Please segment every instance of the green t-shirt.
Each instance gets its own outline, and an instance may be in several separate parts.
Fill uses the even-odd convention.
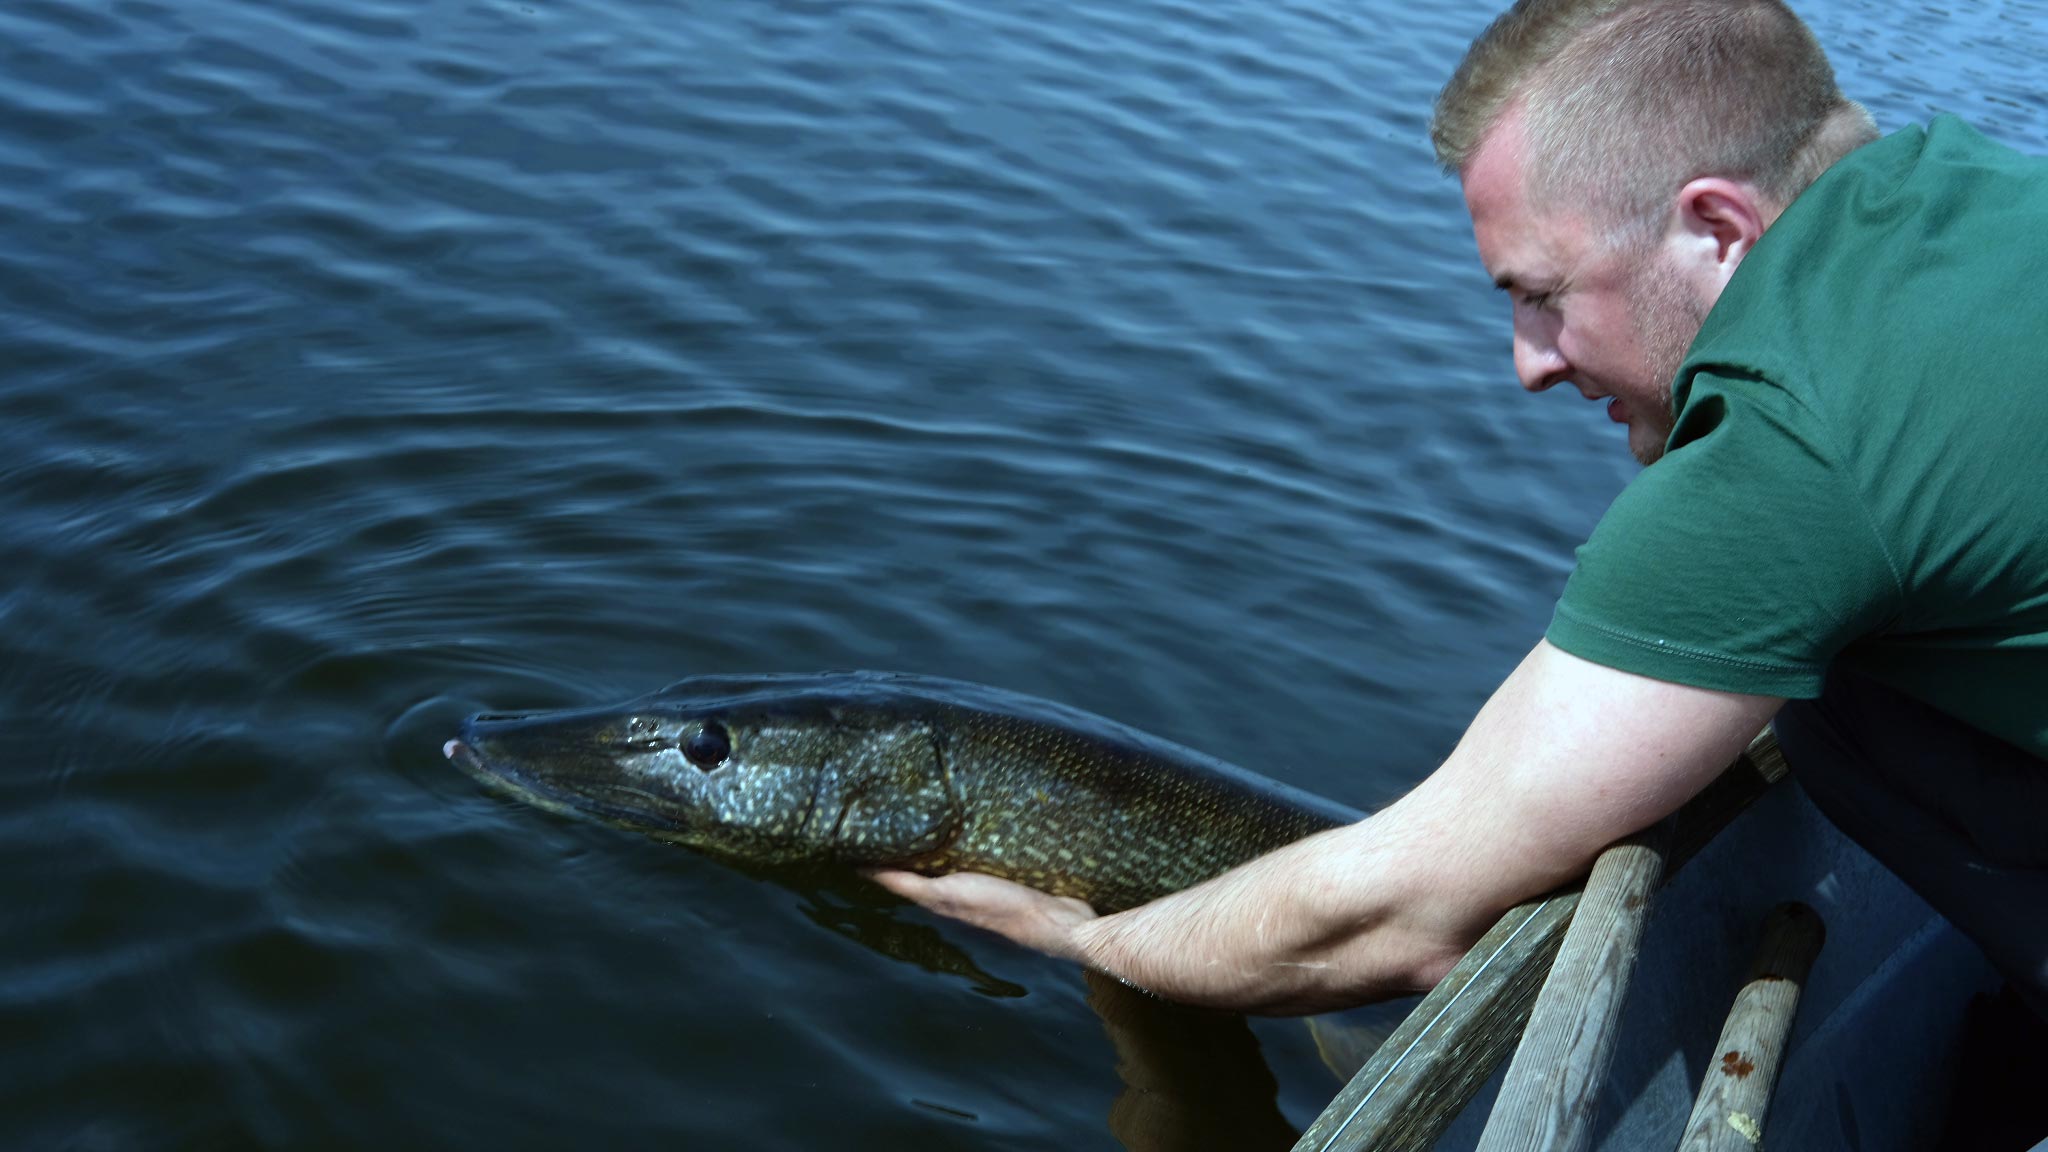
[[[1582,549],[1547,634],[1554,646],[1601,664],[1696,687],[1791,697],[1819,696],[1826,669],[1838,659],[1983,730],[2048,758],[2048,162],[1995,144],[1952,117],[1872,143],[1844,158],[1794,202],[1745,258],[1705,322],[1674,382],[1676,421],[1664,458],[1641,473],[1616,500]]]

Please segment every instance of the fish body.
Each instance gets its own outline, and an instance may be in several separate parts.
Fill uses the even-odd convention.
[[[1098,716],[1040,699],[964,682],[903,674],[854,672],[796,675],[695,677],[619,706],[571,711],[474,716],[444,749],[449,758],[487,784],[547,810],[588,817],[749,865],[825,862],[907,869],[930,875],[961,871],[987,872],[1109,911],[1131,907],[1195,883],[1294,840],[1358,818],[1359,813]]]

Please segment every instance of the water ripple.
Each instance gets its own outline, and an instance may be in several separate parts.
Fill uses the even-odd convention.
[[[1446,751],[1477,704],[1540,630],[1578,542],[1630,472],[1611,425],[1568,398],[1515,393],[1496,296],[1476,269],[1458,195],[1427,155],[1426,107],[1487,5],[1340,8],[1321,3],[892,0],[664,6],[633,0],[16,1],[0,9],[0,352],[0,791],[2,1144],[9,1147],[1103,1146],[1117,1058],[1067,968],[954,931],[944,962],[901,963],[838,931],[872,894],[777,883],[486,797],[441,760],[438,745],[468,711],[614,700],[693,672],[879,666],[965,677],[1068,700],[1359,805],[1388,800]],[[1804,8],[1852,91],[1892,125],[1951,109],[2021,147],[2048,152],[2041,4],[1958,5],[1941,15],[1845,0]],[[1305,1121],[1330,1085],[1283,1075],[1281,1106]],[[1304,1037],[1262,1033],[1277,1069],[1314,1065]]]

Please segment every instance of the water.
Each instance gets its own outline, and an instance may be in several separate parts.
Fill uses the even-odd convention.
[[[897,1],[668,5],[621,0],[14,1],[0,11],[0,710],[0,1146],[12,1148],[1185,1147],[1184,1130],[1238,1122],[1245,1148],[1310,1119],[1335,1087],[1295,1025],[1146,1016],[1065,967],[874,901],[855,882],[794,888],[484,797],[436,751],[466,711],[607,701],[695,672],[885,667],[982,680],[1083,706],[1363,807],[1385,802],[1426,772],[1543,626],[1575,546],[1631,472],[1618,429],[1564,395],[1527,399],[1510,384],[1503,309],[1476,267],[1455,187],[1433,171],[1423,132],[1428,101],[1491,6]],[[1913,8],[1848,2],[1803,6],[1851,91],[1892,127],[1949,109],[2023,149],[2048,152],[2042,3]],[[1273,1070],[1148,1091],[1146,1036]],[[951,960],[904,964],[852,936],[946,941]]]

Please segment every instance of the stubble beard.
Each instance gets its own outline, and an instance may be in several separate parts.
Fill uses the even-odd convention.
[[[1705,313],[1680,279],[1670,273],[1665,261],[1653,258],[1645,261],[1631,280],[1629,295],[1630,319],[1644,357],[1645,376],[1653,406],[1651,411],[1637,413],[1639,421],[1629,427],[1629,450],[1645,467],[1662,457],[1676,418],[1672,410],[1673,381],[1704,321]]]

